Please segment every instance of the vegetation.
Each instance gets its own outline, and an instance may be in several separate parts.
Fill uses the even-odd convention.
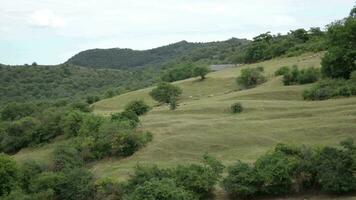
[[[283,81],[284,85],[285,85],[306,84],[315,82],[319,79],[320,75],[320,70],[316,68],[312,67],[307,68],[305,69],[299,70],[297,66],[295,64],[292,68],[285,71],[283,77]]]
[[[138,116],[144,115],[145,114],[150,110],[150,106],[146,104],[143,100],[135,100],[137,101],[133,101],[128,104],[125,108],[126,111],[132,111]]]
[[[182,90],[179,87],[172,84],[166,83],[161,83],[149,93],[152,98],[160,103],[166,103],[170,105],[171,110],[175,110],[177,105],[177,101],[181,94],[182,94]]]
[[[75,101],[85,99],[90,104],[95,102],[102,98],[105,98],[120,94],[128,90],[133,90],[148,86],[155,82],[155,76],[158,72],[150,69],[129,71],[111,70],[99,70],[80,67],[69,65],[59,65],[57,66],[4,66],[0,67],[0,89],[1,103],[13,102],[46,101],[55,101],[59,99],[65,99]]]
[[[281,144],[277,145],[273,151],[262,156],[252,166],[240,161],[236,164],[230,167],[228,176],[224,179],[223,183],[224,187],[231,196],[243,198],[252,198],[261,195],[274,195],[289,194],[297,192],[315,190],[320,190],[333,193],[344,193],[356,190],[356,177],[353,173],[353,169],[355,152],[351,150],[355,148],[352,140],[349,140],[345,143],[350,144],[341,149],[330,147],[325,147],[320,150],[321,151],[303,147],[294,147]]]
[[[235,103],[231,105],[230,109],[232,113],[241,113],[243,110],[242,104],[240,103]]]
[[[253,68],[246,68],[241,70],[241,74],[237,79],[237,83],[243,87],[246,88],[252,88],[266,81],[266,77],[263,75],[264,69],[263,67],[257,67]]]
[[[356,18],[351,12],[350,16],[342,20],[334,22],[328,26],[327,35],[327,39],[328,51],[323,58],[321,63],[322,65],[322,71],[325,76],[331,78],[340,78],[349,79],[352,71],[356,70],[356,62],[355,64],[356,50],[355,34],[356,26]]]
[[[310,89],[304,91],[303,95],[304,99],[309,100],[324,100],[329,99],[335,97],[347,97],[351,96],[356,95],[356,84],[355,80],[333,79],[327,79],[320,81]]]
[[[206,75],[210,72],[209,68],[205,66],[197,66],[199,67],[195,67],[193,70],[193,75],[196,76],[200,76],[201,80],[204,80]]]

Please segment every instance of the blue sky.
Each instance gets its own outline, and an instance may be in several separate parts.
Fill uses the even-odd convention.
[[[238,0],[84,0],[0,0],[0,63],[7,64],[20,64],[36,62],[40,64],[56,64],[61,63],[80,51],[93,48],[113,48],[118,47],[122,48],[145,49],[152,48],[183,40],[198,42],[225,40],[233,37],[250,39],[258,34],[269,31],[273,33],[285,33],[293,29],[315,27],[324,27],[328,23],[346,16],[355,4],[354,0]]]

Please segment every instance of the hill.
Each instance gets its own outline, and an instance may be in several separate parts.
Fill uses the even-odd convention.
[[[153,73],[142,70],[129,72],[118,70],[102,70],[86,68],[70,65],[46,66],[39,66],[0,66],[0,102],[2,103],[14,101],[18,102],[41,101],[45,101],[63,99],[70,99],[74,100],[83,99],[89,95],[96,95],[104,97],[105,93],[112,90],[111,96],[127,90],[132,90],[144,87],[150,85],[154,82],[154,78]]]
[[[111,177],[120,180],[126,179],[129,172],[139,163],[157,164],[162,167],[173,166],[177,164],[198,162],[204,153],[208,153],[222,160],[224,164],[231,164],[239,160],[251,162],[280,142],[299,145],[335,145],[341,140],[348,137],[356,138],[354,133],[356,129],[356,97],[320,101],[303,101],[301,95],[303,90],[312,85],[282,86],[281,77],[274,77],[274,73],[280,66],[290,66],[296,64],[301,68],[313,66],[319,67],[321,53],[316,54],[305,54],[297,57],[281,58],[240,67],[223,70],[218,72],[210,73],[204,81],[192,79],[176,82],[183,90],[183,96],[179,108],[175,111],[169,111],[167,107],[156,107],[142,118],[141,129],[150,131],[154,134],[153,141],[144,148],[130,157],[123,159],[113,158],[100,161],[91,165],[91,170],[99,177]],[[105,115],[122,110],[129,100],[143,99],[151,105],[156,105],[147,93],[153,88],[147,88],[128,93],[98,102],[93,105],[94,112],[100,115]],[[268,81],[262,85],[253,89],[239,91],[235,79],[243,68],[255,67],[253,66],[261,66],[265,68],[265,72],[268,77]],[[58,140],[57,143],[46,145],[40,148],[24,149],[14,156],[18,161],[30,157],[41,160],[46,160],[53,147],[57,144],[65,143],[67,140]],[[232,115],[228,113],[229,106],[235,102],[241,102],[246,109],[241,115]]]
[[[220,42],[198,43],[192,43],[184,41],[152,49],[139,51],[140,50],[124,49],[117,48],[109,49],[93,49],[84,51],[77,54],[70,58],[66,63],[87,67],[98,68],[132,69],[151,65],[161,65],[169,61],[187,56],[193,52],[198,51],[205,51],[212,48],[226,51],[230,49],[224,47],[231,46],[238,48],[244,44],[246,44],[250,41],[242,39],[232,39]],[[212,60],[214,56],[218,56],[220,51],[215,51],[214,55],[210,55],[208,59]]]

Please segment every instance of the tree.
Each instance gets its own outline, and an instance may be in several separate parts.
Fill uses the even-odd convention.
[[[182,91],[179,87],[169,83],[161,83],[149,93],[152,98],[160,103],[166,103],[171,105],[171,109],[174,110],[176,107],[176,102],[182,93]]]
[[[352,71],[356,70],[356,64],[355,60],[356,54],[356,17],[351,16],[343,20],[338,21],[329,25],[327,33],[327,42],[329,47],[328,51],[322,59],[321,66],[322,64],[322,73],[326,76],[332,78],[340,78],[349,79]]]
[[[35,110],[35,105],[26,103],[11,103],[7,105],[1,110],[1,119],[4,120],[16,120],[30,115],[34,113],[36,109]]]
[[[146,113],[150,110],[150,106],[149,106],[142,100],[137,100],[130,102],[125,108],[125,110],[130,110],[134,112],[138,116],[144,115]]]
[[[206,75],[210,72],[209,68],[205,66],[197,66],[199,67],[195,67],[193,70],[193,75],[196,76],[200,76],[202,81],[203,80],[204,80]]]
[[[53,167],[55,171],[70,170],[76,168],[81,167],[85,164],[84,163],[78,152],[74,147],[62,145],[59,145],[54,149],[53,154]]]
[[[19,174],[16,162],[13,160],[8,156],[4,154],[0,153],[0,197],[4,195],[5,195],[9,194],[12,189],[14,188],[17,183]]]

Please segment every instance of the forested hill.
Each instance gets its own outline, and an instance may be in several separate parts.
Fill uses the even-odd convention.
[[[222,54],[228,51],[228,47],[233,47],[235,50],[250,42],[245,39],[238,39],[234,38],[232,39],[220,42],[198,43],[192,43],[184,41],[148,50],[138,50],[114,48],[110,49],[93,49],[84,51],[76,54],[65,63],[87,67],[98,68],[111,68],[120,69],[137,68],[152,65],[159,66],[167,62],[174,60],[188,58],[192,53],[196,56],[196,61],[202,59],[206,59],[210,61],[217,58],[222,58]],[[213,54],[211,50],[214,50]]]

